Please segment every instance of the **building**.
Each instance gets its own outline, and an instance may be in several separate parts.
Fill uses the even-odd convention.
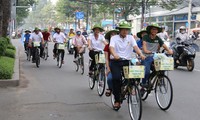
[[[155,12],[150,13],[152,14],[146,14],[145,17],[145,23],[142,25],[145,27],[149,24],[154,23],[158,23],[159,25],[166,26],[166,29],[169,35],[173,37],[174,37],[175,33],[175,31],[179,29],[180,26],[184,26],[188,27],[188,11],[189,11],[188,7],[184,7],[184,8],[175,9],[170,11],[168,10],[162,10]],[[191,28],[200,27],[200,7],[193,7],[192,9],[191,24]],[[141,14],[140,16],[132,17],[130,17],[131,21],[132,21],[133,29],[132,33],[138,33],[136,32],[140,31],[141,21]]]

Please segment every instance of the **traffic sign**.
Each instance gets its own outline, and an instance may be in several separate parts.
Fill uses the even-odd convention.
[[[76,12],[76,19],[84,19],[84,12]]]

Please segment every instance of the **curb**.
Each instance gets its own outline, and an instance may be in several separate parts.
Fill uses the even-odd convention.
[[[2,79],[0,81],[0,87],[15,87],[19,85],[19,51],[17,46],[16,48],[15,63],[14,68],[14,72],[12,78],[13,79],[4,79],[6,80]]]

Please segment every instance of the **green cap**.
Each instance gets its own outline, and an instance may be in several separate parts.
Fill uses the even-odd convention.
[[[43,30],[46,32],[49,30],[46,28]]]
[[[162,28],[156,23],[154,23],[148,26],[147,27],[147,32],[150,33],[150,31],[153,27],[158,29],[158,33],[162,32]]]
[[[138,31],[137,35],[138,38],[142,38],[141,34],[144,32],[146,32],[147,34],[147,32],[146,28],[144,28],[139,32]]]
[[[37,27],[35,27],[34,31],[38,31],[41,30]]]
[[[105,30],[100,26],[102,25],[96,24],[95,24],[92,29],[94,31],[95,28],[99,28],[101,32]]]
[[[113,29],[115,30],[111,30],[106,33],[105,38],[105,39],[110,40],[110,36],[112,32],[114,32],[118,34],[119,34],[119,30]]]
[[[126,21],[122,21],[118,24],[120,25],[116,28],[119,29],[124,29],[122,28],[127,29],[131,29],[131,25]]]

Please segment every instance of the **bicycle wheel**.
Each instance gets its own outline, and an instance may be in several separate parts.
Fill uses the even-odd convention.
[[[28,48],[27,55],[27,60],[30,61],[31,59],[31,52],[30,48]]]
[[[78,72],[79,68],[79,60],[74,62],[75,64],[75,71]]]
[[[173,90],[172,85],[170,80],[167,76],[163,75],[162,77],[158,78],[156,83],[155,90],[155,95],[158,106],[163,110],[167,110],[171,105],[173,97]]]
[[[39,69],[40,61],[39,51],[37,47],[36,52],[35,58],[36,60],[36,67],[38,67]]]
[[[48,49],[49,48],[45,47],[44,52],[44,59],[47,60],[48,56]]]
[[[140,120],[142,115],[142,108],[141,95],[139,90],[137,86],[135,85],[134,85],[129,89],[128,98],[128,106],[129,112],[131,119],[132,120]]]
[[[62,55],[61,51],[59,51],[57,57],[57,65],[60,69],[62,66]]]
[[[98,78],[97,85],[97,89],[99,96],[102,96],[104,94],[106,83],[105,69],[105,67],[102,67],[100,70],[100,72]]]
[[[95,79],[94,81],[93,77],[89,76],[89,85],[90,89],[93,89],[95,85]]]

